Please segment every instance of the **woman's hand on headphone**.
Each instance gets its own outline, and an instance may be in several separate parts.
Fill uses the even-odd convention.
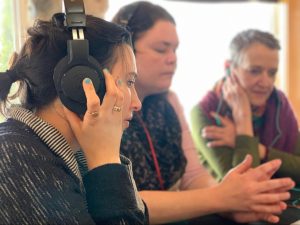
[[[85,155],[89,170],[99,166],[110,163],[120,163],[120,157],[119,155],[122,132],[122,112],[115,111],[113,110],[114,106],[122,108],[123,104],[123,94],[116,85],[114,79],[106,69],[103,69],[106,86],[106,92],[103,101],[100,106],[100,100],[95,90],[91,80],[87,78],[83,80],[83,87],[87,101],[87,110],[82,120],[77,115],[66,108],[65,107],[66,114],[75,136],[81,148]]]

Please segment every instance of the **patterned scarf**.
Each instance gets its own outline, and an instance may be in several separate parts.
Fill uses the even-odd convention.
[[[268,147],[273,147],[282,151],[287,152],[292,152],[296,144],[297,140],[298,130],[298,126],[296,118],[293,112],[289,102],[282,91],[275,89],[272,93],[265,106],[264,105],[265,110],[262,116],[264,122],[258,128],[255,132],[259,139],[261,143]],[[204,98],[200,101],[199,106],[209,119],[211,120],[212,124],[215,124],[215,121],[209,113],[212,111],[218,111],[220,115],[227,115],[232,119],[231,111],[225,101],[221,97],[220,90],[220,86],[222,83],[218,82],[214,89],[214,90],[208,92]]]
[[[186,160],[181,145],[182,141],[181,134],[181,128],[176,113],[166,98],[165,94],[156,95],[150,96],[144,99],[141,112],[135,113],[129,127],[123,134],[121,146],[121,153],[127,157],[132,161],[134,178],[137,184],[138,190],[159,190],[161,189],[152,154],[143,125],[144,124],[149,132],[154,147],[164,186],[163,189],[168,189],[174,185],[182,176],[185,170]],[[142,123],[140,119],[144,122]]]

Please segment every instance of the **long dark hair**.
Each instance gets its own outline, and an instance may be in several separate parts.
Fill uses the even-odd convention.
[[[9,95],[10,88],[15,81],[20,81],[20,85],[17,94],[11,98],[20,98],[22,106],[29,109],[34,109],[43,107],[53,101],[57,96],[53,80],[53,74],[55,66],[63,57],[67,55],[67,40],[71,39],[71,33],[64,25],[64,16],[54,15],[51,21],[45,21],[37,20],[33,26],[28,29],[28,37],[19,54],[14,57],[10,69],[3,73],[0,73],[0,89],[1,111],[4,114],[10,103],[11,97]],[[86,22],[85,39],[89,40],[90,53],[99,63],[101,67],[111,69],[116,60],[116,49],[125,44],[131,45],[130,33],[122,27],[102,19],[91,16],[86,16]]]

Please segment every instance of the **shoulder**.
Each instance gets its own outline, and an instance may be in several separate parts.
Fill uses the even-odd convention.
[[[184,110],[183,109],[181,102],[180,102],[178,97],[176,93],[175,92],[170,90],[167,94],[166,97],[168,101],[172,106],[176,112]]]
[[[190,113],[190,117],[192,132],[202,132],[202,129],[206,126],[211,124],[212,123],[210,119],[207,115],[199,105],[195,105],[191,110]],[[200,137],[198,134],[197,137]]]
[[[0,151],[0,161],[7,161],[6,166],[10,165],[14,167],[20,168],[25,165],[32,167],[36,166],[38,164],[42,164],[45,162],[53,161],[53,159],[57,157],[50,151],[46,144],[26,125],[18,121],[10,120],[1,124],[0,125],[0,144],[1,142]]]
[[[197,104],[198,105],[193,106],[190,112],[191,119],[193,120],[197,120],[197,118],[204,118],[208,119],[207,115],[204,113],[202,108]]]
[[[17,149],[23,147],[20,145],[23,145],[27,147],[29,146],[42,145],[43,145],[39,137],[34,133],[32,129],[25,124],[21,122],[14,120],[7,120],[9,121],[0,124],[0,139],[1,139],[7,144],[5,146],[1,145],[3,149],[6,146],[14,145]]]
[[[179,100],[178,95],[173,91],[171,90],[170,89],[166,95],[168,101],[171,102],[179,102]]]
[[[284,92],[278,89],[275,89],[274,92],[276,94],[277,98],[279,101],[282,107],[284,107],[288,105],[290,105],[288,98]]]
[[[26,148],[35,144],[37,140],[40,140],[38,138],[28,126],[18,121],[12,120],[8,121],[0,124],[0,137],[2,145],[1,146],[1,150],[2,152],[8,148],[22,149]]]
[[[280,90],[276,89],[275,88],[270,98],[270,101],[271,105],[275,103],[275,106],[280,108],[281,112],[290,114],[294,114],[294,111],[292,106],[288,98],[284,92]]]

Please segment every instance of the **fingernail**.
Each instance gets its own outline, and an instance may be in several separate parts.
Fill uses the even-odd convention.
[[[85,78],[84,81],[87,85],[88,84],[92,83],[91,79],[89,78]]]
[[[247,161],[249,159],[250,155],[248,154],[247,154],[244,159],[243,162]]]
[[[102,70],[106,73],[109,73],[109,70],[106,68],[105,68]]]
[[[219,114],[215,114],[215,121],[218,126],[221,126],[222,124],[220,119],[218,115]]]

